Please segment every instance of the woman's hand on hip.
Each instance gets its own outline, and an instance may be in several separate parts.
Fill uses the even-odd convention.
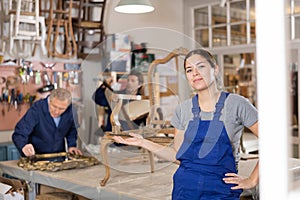
[[[227,184],[235,184],[237,185],[230,188],[234,190],[241,189],[249,189],[253,188],[256,184],[255,185],[251,179],[247,177],[243,177],[235,173],[226,173],[225,175],[226,177],[222,180]]]

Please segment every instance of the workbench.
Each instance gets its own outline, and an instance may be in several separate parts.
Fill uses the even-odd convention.
[[[100,182],[105,175],[105,168],[102,164],[89,167],[82,169],[73,169],[54,172],[42,171],[27,171],[17,166],[17,160],[12,160],[10,161],[4,161],[0,162],[0,174],[6,174],[27,181],[32,188],[29,192],[29,200],[35,200],[35,188],[37,184],[40,184],[57,188],[68,191],[72,193],[80,195],[89,199],[93,199],[97,200],[101,199],[106,200],[106,199],[133,200],[137,199],[140,200],[171,200],[171,195],[173,183],[172,177],[178,166],[178,165],[169,162],[161,163],[155,162],[155,173],[150,173],[149,163],[138,163],[114,166],[112,167],[110,179],[104,187],[100,186]],[[248,176],[256,165],[257,161],[257,156],[247,154],[246,156],[242,154],[241,156],[246,159],[241,160],[239,164],[239,174],[243,176]],[[289,158],[289,170],[291,170],[293,177],[293,185],[300,185],[300,159]],[[250,192],[257,192],[254,190],[248,190],[241,194],[244,195]]]
[[[153,173],[146,172],[144,173],[127,173],[123,171],[119,171],[112,169],[111,174],[111,178],[107,183],[105,187],[100,187],[100,182],[105,174],[105,169],[102,164],[82,169],[73,169],[54,172],[42,171],[27,171],[17,166],[17,160],[12,161],[4,161],[0,162],[0,172],[24,180],[28,181],[32,189],[29,192],[29,200],[35,200],[36,195],[35,190],[36,184],[40,184],[62,189],[82,196],[91,199],[119,199],[123,200],[144,199],[165,199],[163,200],[171,199],[172,181],[172,176],[178,166],[170,163],[165,167],[158,170]],[[148,169],[150,165],[141,165],[140,168]]]

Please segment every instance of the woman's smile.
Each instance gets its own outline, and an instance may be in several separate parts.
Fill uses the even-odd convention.
[[[197,78],[196,78],[192,81],[195,83],[202,81],[204,79],[201,77]]]

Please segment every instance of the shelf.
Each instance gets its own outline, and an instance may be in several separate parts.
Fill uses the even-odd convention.
[[[7,79],[7,77],[12,76],[18,78],[18,81],[14,82],[13,84],[9,84],[5,81],[0,83],[0,89],[8,87],[9,92],[10,96],[12,89],[19,90],[23,95],[23,99],[28,94],[35,97],[35,101],[36,100],[47,97],[50,92],[40,93],[37,90],[45,86],[46,85],[43,76],[43,72],[47,72],[50,82],[54,84],[57,83],[60,87],[68,89],[72,94],[72,100],[79,104],[82,100],[82,70],[64,70],[64,63],[57,63],[54,68],[50,69],[44,69],[42,65],[38,62],[33,64],[33,69],[35,74],[37,69],[41,71],[41,79],[38,83],[34,81],[36,77],[34,75],[27,79],[25,83],[22,82],[22,78],[19,74],[18,69],[21,67],[17,65],[0,65],[0,77]],[[0,123],[0,130],[13,130],[16,124],[26,112],[29,109],[30,105],[29,103],[25,103],[19,104],[17,111],[14,107],[9,107],[9,104],[6,102],[0,102],[0,121],[5,123]],[[78,85],[75,80],[75,85],[73,81],[73,75],[71,78],[70,74],[63,74],[71,72],[78,72]],[[61,83],[58,76],[54,77],[55,73],[59,72],[62,74],[62,79]],[[2,89],[0,92],[2,96]],[[54,80],[56,77],[56,83]]]

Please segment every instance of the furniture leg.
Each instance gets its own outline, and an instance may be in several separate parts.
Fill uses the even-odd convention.
[[[150,163],[150,167],[151,173],[154,173],[154,156],[152,152],[147,150],[149,155]]]
[[[40,46],[41,44],[41,48],[44,56],[45,55],[47,54],[47,50],[45,45],[46,37],[46,31],[45,18],[40,16],[39,21],[40,19],[41,27],[41,42]]]
[[[101,148],[100,150],[102,158],[103,161],[102,161],[105,167],[106,173],[105,172],[105,177],[101,180],[100,185],[105,187],[106,183],[110,177],[110,167],[108,161],[107,148],[109,144],[113,143],[113,140],[110,138],[106,136],[104,136],[101,141],[100,144],[101,144]]]
[[[37,184],[33,182],[29,181],[31,182],[27,182],[29,188],[28,191],[28,196],[29,200],[35,200],[36,198],[36,190]]]
[[[13,40],[14,34],[13,29],[14,19],[14,15],[10,15],[10,20],[9,29],[10,27],[9,36],[9,45],[10,43],[9,47],[9,51],[10,55],[13,55],[13,48],[14,38]]]

